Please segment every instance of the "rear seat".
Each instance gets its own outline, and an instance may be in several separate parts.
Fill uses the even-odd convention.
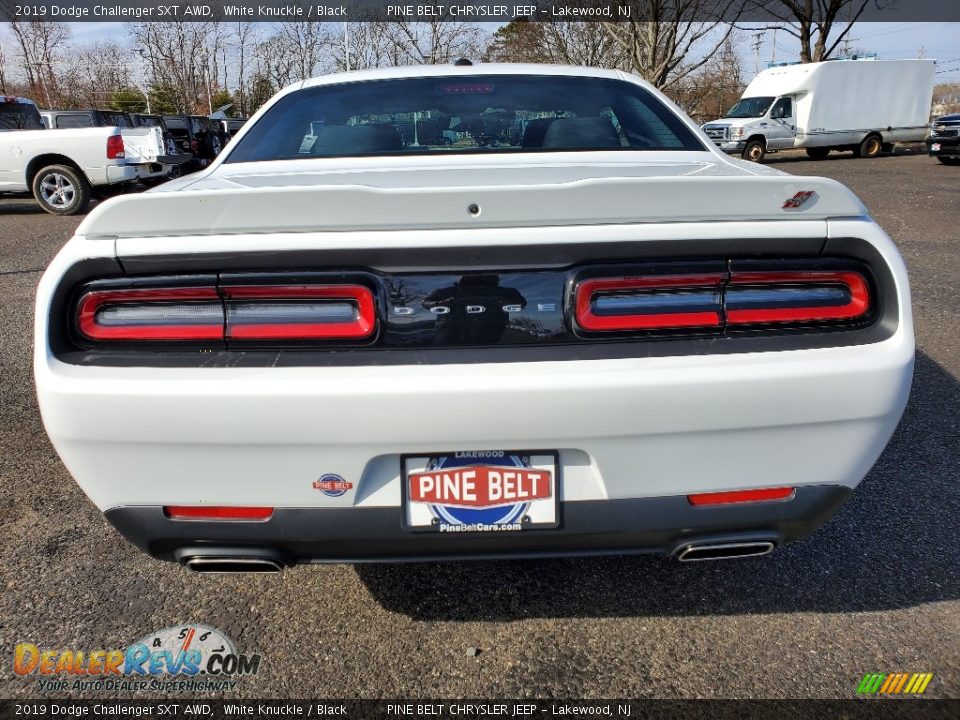
[[[583,117],[581,118],[559,119],[552,122],[546,130],[542,144],[542,148],[571,149],[620,148],[621,143],[618,135],[610,120],[604,117]]]

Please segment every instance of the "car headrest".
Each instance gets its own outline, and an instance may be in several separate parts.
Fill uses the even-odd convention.
[[[558,118],[537,118],[529,121],[524,130],[521,142],[521,147],[527,148],[532,147],[541,147],[543,143],[545,134],[550,125]]]
[[[317,131],[315,141],[311,149],[312,155],[347,155],[401,150],[402,146],[402,138],[394,126],[383,124],[369,124],[367,125],[341,126],[324,126]]]
[[[550,124],[545,133],[542,145],[545,148],[570,148],[577,149],[610,148],[621,147],[621,143],[618,135],[610,120],[604,117],[585,117],[581,118],[559,119]]]

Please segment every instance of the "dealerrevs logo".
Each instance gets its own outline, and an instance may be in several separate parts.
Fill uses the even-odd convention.
[[[234,689],[239,677],[258,674],[261,662],[260,654],[246,654],[238,652],[232,640],[217,629],[202,625],[183,625],[165,628],[144,637],[124,649],[43,649],[32,643],[20,643],[14,649],[14,673],[22,677],[36,676],[40,691],[125,691],[140,690],[163,691],[221,691]]]

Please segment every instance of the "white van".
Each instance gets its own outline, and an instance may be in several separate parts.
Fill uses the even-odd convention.
[[[822,159],[832,150],[851,150],[860,157],[874,157],[897,142],[921,142],[927,136],[934,81],[935,60],[837,60],[824,62],[773,67],[762,72],[749,84],[742,97],[721,119],[704,124],[703,130],[720,149],[752,161],[761,161],[766,153],[805,147],[810,158]]]

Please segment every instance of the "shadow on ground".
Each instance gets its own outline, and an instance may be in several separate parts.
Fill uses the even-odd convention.
[[[833,151],[825,158],[814,161],[818,163],[827,163],[837,161],[881,162],[884,160],[896,157],[924,155],[928,154],[924,145],[910,145],[908,146],[896,146],[892,152],[884,152],[874,158],[859,158],[850,151]],[[803,151],[796,151],[792,150],[767,154],[762,163],[773,165],[800,162],[809,162],[813,160]]]
[[[960,382],[927,356],[918,354],[912,395],[903,420],[881,459],[834,519],[808,539],[782,548],[765,558],[684,564],[659,556],[402,565],[359,565],[355,570],[374,598],[386,609],[424,620],[510,620],[553,617],[562,618],[798,612],[852,612],[899,608],[960,597],[960,553],[957,532],[960,502],[956,489],[960,471],[960,430],[957,410],[960,406]]]

